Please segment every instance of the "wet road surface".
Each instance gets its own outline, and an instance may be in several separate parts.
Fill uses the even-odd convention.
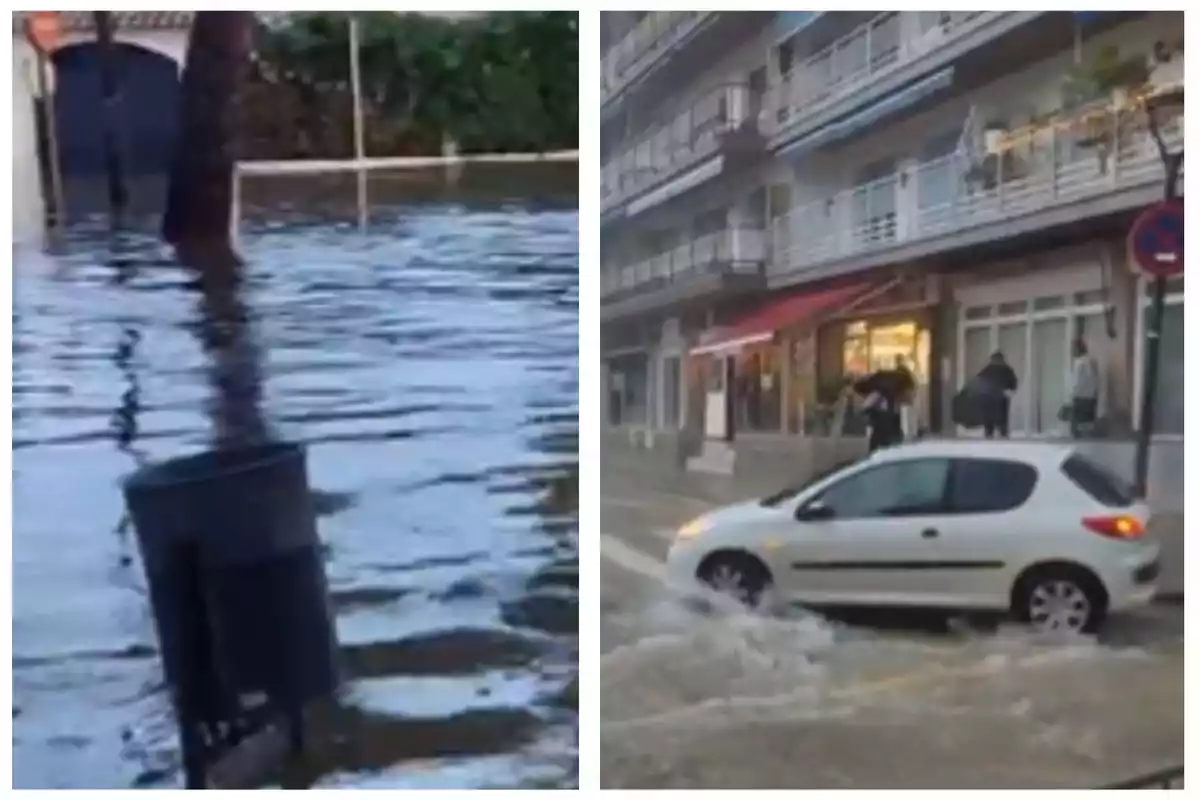
[[[178,755],[134,538],[124,525],[119,481],[139,463],[202,449],[221,431],[263,424],[280,435],[306,443],[347,681],[342,696],[316,709],[308,756],[269,780],[274,785],[403,787],[570,786],[576,780],[577,546],[577,216],[573,182],[521,169],[467,178],[455,189],[401,175],[373,193],[369,228],[362,233],[343,193],[308,178],[247,192],[252,215],[242,232],[247,279],[238,296],[208,296],[165,256],[153,236],[127,238],[112,259],[100,220],[81,223],[49,253],[14,250],[14,575],[13,662],[15,787],[178,786]],[[306,191],[327,205],[305,205]]]
[[[702,616],[661,589],[662,565],[674,528],[713,505],[712,492],[680,480],[602,466],[601,565],[603,662],[601,667],[602,785],[614,788],[1089,788],[1183,762],[1183,613],[1181,607],[1159,606],[1115,618],[1099,640],[1039,641],[1031,633],[1009,625],[989,634],[946,628],[942,620],[900,615],[831,620],[800,611],[785,618],[766,618],[728,609]]]

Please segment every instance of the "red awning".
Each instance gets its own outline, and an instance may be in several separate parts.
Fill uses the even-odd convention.
[[[693,355],[737,348],[742,345],[752,344],[771,340],[779,330],[848,304],[871,288],[871,284],[858,284],[820,291],[812,291],[796,294],[769,302],[746,316],[732,325],[711,332],[710,337],[691,350]]]

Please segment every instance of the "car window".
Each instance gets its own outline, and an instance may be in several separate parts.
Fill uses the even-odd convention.
[[[823,492],[820,498],[825,507],[831,510],[835,519],[848,519],[940,513],[944,508],[944,496],[951,463],[945,459],[913,459],[885,463],[862,471],[835,483]]]
[[[1064,461],[1061,469],[1068,479],[1096,501],[1106,506],[1116,508],[1126,508],[1132,505],[1135,500],[1134,492],[1129,483],[1104,467],[1079,454],[1073,454]]]
[[[1038,480],[1037,469],[1027,464],[1010,460],[971,458],[954,460],[952,478],[949,495],[949,510],[954,513],[996,513],[1008,511],[1019,507],[1029,499]]]

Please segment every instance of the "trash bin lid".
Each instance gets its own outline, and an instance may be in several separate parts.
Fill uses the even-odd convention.
[[[212,450],[174,458],[145,466],[128,476],[125,481],[125,491],[134,493],[175,488],[185,485],[228,479],[243,473],[252,472],[274,463],[295,458],[304,458],[305,452],[302,445],[288,442],[271,442],[262,444],[236,448]]]

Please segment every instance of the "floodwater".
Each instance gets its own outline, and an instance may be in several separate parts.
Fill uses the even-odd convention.
[[[165,254],[144,217],[133,222],[150,233],[126,236],[113,255],[101,220],[81,220],[47,252],[14,248],[13,424],[14,428],[13,765],[15,787],[167,787],[181,785],[174,731],[134,536],[124,523],[119,481],[139,464],[205,448],[215,437],[274,433],[306,443],[336,619],[345,688],[337,699],[316,709],[307,754],[264,785],[419,788],[574,786],[577,773],[577,224],[575,166],[469,171],[448,187],[441,176],[372,178],[368,225],[361,231],[354,207],[353,180],[267,179],[249,185],[240,249],[248,262],[239,292],[205,290]]]
[[[1090,788],[1183,763],[1181,620],[1121,619],[1110,637],[1045,638],[1019,628],[926,634],[905,626],[892,630],[849,625],[799,610],[778,618],[749,614],[719,602],[716,609],[703,614],[677,601],[665,599],[616,612],[608,624],[616,639],[601,659],[601,775],[604,788],[674,788],[769,789]]]

